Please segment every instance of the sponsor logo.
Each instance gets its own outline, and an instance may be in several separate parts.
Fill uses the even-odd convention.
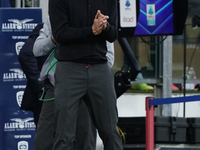
[[[27,141],[19,141],[18,144],[18,150],[28,150],[28,146],[29,146]]]
[[[25,43],[26,42],[18,42],[15,44],[16,54],[19,55],[21,49]]]
[[[8,19],[8,23],[2,23],[2,32],[17,32],[26,31],[30,32],[31,31],[36,27],[37,23],[29,23],[35,19],[25,19],[21,20],[17,19]]]
[[[23,119],[19,118],[15,118],[9,119],[13,122],[10,122],[4,123],[4,131],[22,131],[31,130],[35,130],[35,126],[36,128],[34,121],[33,123],[33,118],[31,117],[30,117]]]
[[[147,25],[150,26],[155,26],[156,24],[155,8],[155,5],[153,4],[151,5],[146,5],[146,7],[147,13],[146,11],[147,15]]]
[[[137,22],[136,18],[137,20],[136,15],[136,0],[120,0],[120,26],[123,27],[136,27]]]
[[[126,0],[125,6],[128,7],[131,5],[130,1],[128,0]]]
[[[149,12],[148,10],[149,15],[153,15],[154,13],[153,7],[150,5],[149,8]]]
[[[125,7],[126,5],[125,10],[126,11],[131,11],[131,6],[130,8],[131,4],[129,0],[126,0]]]
[[[26,87],[26,85],[13,85],[13,89],[25,89]]]
[[[133,22],[133,17],[128,18],[130,17],[124,17],[123,20],[125,22]]]
[[[4,73],[3,76],[3,80],[4,82],[15,81],[26,81],[26,77],[22,70],[18,68],[13,68],[8,70],[11,72],[7,73]]]
[[[20,108],[21,106],[22,99],[23,97],[24,91],[20,91],[16,93],[16,99],[19,106]]]
[[[27,139],[33,137],[30,135],[14,135],[14,138],[17,139],[25,139],[26,138]]]
[[[28,38],[28,36],[12,36],[12,39],[16,40],[17,38],[17,40],[22,39],[27,40]]]

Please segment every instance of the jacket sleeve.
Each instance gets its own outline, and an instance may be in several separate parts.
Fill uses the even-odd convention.
[[[39,81],[38,80],[40,73],[40,71],[38,65],[37,58],[34,56],[32,51],[34,42],[37,37],[37,35],[32,35],[34,36],[29,36],[28,40],[26,41],[21,50],[19,54],[18,59],[22,69],[26,76],[27,80],[30,84],[32,91],[35,92],[35,93],[40,91],[44,85],[43,86],[43,82]]]
[[[118,30],[117,32],[118,26],[118,17],[117,13],[118,15],[117,6],[117,2],[116,0],[112,0],[112,1],[110,0],[110,8],[109,17],[107,27],[105,31],[104,29],[100,35],[101,36],[106,40],[110,42],[114,42],[117,39],[118,35]]]
[[[106,56],[108,60],[108,64],[111,69],[114,63],[114,43],[111,43],[107,41],[106,40],[107,52]]]
[[[35,42],[33,48],[33,53],[36,57],[41,56],[43,56],[49,54],[52,50],[53,49],[54,49],[56,45],[52,42],[51,38],[52,34],[52,32],[50,24],[49,17],[48,17],[44,23],[44,25],[43,27],[40,31],[40,33]]]

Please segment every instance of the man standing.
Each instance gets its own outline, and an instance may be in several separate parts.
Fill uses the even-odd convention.
[[[54,107],[54,73],[53,68],[57,65],[46,60],[45,62],[40,75],[40,81],[45,79],[45,89],[45,95],[43,104],[38,124],[37,131],[34,142],[34,150],[51,150],[53,146],[53,134],[54,136],[53,129]],[[76,132],[76,142],[74,142],[74,150],[76,148],[80,150],[95,150],[96,144],[96,129],[91,121],[89,113],[85,104],[83,101],[79,108]],[[46,56],[48,54],[51,53],[54,50],[56,46],[56,42],[52,36],[52,32],[49,20],[49,16],[44,23],[43,27],[40,31],[40,35],[39,36],[36,40],[33,47],[33,52],[36,57]],[[111,69],[112,68],[114,61],[114,44],[112,43],[106,42],[107,44],[107,48],[108,50],[106,56],[108,60],[108,65]],[[44,65],[47,63],[49,65]],[[49,60],[48,57],[47,60]]]
[[[104,150],[122,150],[122,140],[117,130],[117,126],[118,116],[116,104],[116,96],[114,86],[114,78],[112,70],[108,67],[106,55],[107,51],[106,44],[106,40],[113,43],[117,37],[117,0],[92,0],[88,1],[78,0],[49,0],[49,13],[53,36],[57,43],[55,54],[56,59],[58,60],[55,73],[55,117],[54,121],[55,135],[53,150],[73,150],[73,142],[75,137],[77,117],[79,106],[84,96],[86,101],[86,103],[93,119],[95,125],[104,144]]]

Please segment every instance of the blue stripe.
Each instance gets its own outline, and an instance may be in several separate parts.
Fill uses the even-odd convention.
[[[196,95],[194,96],[181,97],[171,98],[156,99],[149,100],[149,104],[150,106],[155,105],[160,105],[167,104],[178,103],[189,102],[196,101],[200,101],[200,95]]]
[[[154,34],[161,26],[162,28],[163,23],[164,25],[165,23],[166,22],[174,15],[172,14],[159,26],[153,33]]]
[[[138,26],[139,25],[150,34],[153,34],[151,32],[147,30],[144,26],[141,26],[143,25],[138,22]]]
[[[148,4],[142,0],[139,1],[145,4]]]
[[[158,11],[157,10],[156,15],[159,13],[169,5],[173,2],[171,1],[169,2]]]
[[[141,14],[142,13],[146,16],[147,15],[145,11],[144,13],[144,11],[140,9]]]

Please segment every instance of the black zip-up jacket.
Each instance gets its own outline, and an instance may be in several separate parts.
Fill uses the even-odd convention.
[[[49,0],[49,13],[52,30],[53,35],[56,41],[58,42],[55,54],[56,58],[61,61],[70,61],[84,63],[92,64],[99,63],[103,63],[107,61],[106,56],[107,51],[106,44],[106,40],[110,42],[114,42],[117,38],[117,0]],[[109,16],[107,29],[102,31],[101,35],[94,35],[92,31],[92,27],[97,10],[100,10],[103,15],[107,15]]]
[[[21,108],[19,109],[33,111],[38,110],[41,106],[42,102],[40,101],[39,100],[39,96],[41,96],[42,92],[42,88],[44,87],[44,83],[38,80],[42,66],[47,57],[47,56],[38,57],[36,58],[33,54],[33,46],[36,39],[39,35],[40,30],[43,26],[43,23],[41,23],[37,25],[30,34],[29,37],[25,43],[20,51],[18,58],[20,64],[22,69],[26,76],[27,80],[27,82],[26,89],[25,89],[22,101]],[[38,121],[39,118],[40,117],[35,115],[34,120],[34,121]],[[39,117],[38,118],[35,118],[35,117]]]

